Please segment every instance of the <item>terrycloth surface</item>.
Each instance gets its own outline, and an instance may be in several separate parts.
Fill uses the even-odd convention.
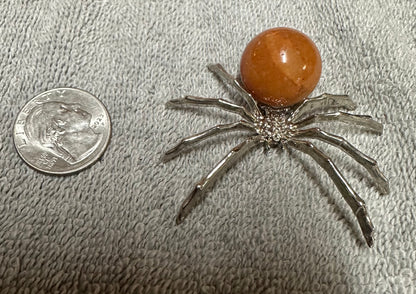
[[[1,134],[0,157],[0,293],[366,293],[414,293],[416,282],[415,164],[416,128],[415,122],[416,6],[413,0],[305,1],[207,1],[141,1],[2,1],[0,5],[0,122]],[[247,42],[257,33],[275,26],[287,26],[299,29],[310,36],[320,49],[324,63],[321,81],[314,93],[349,93],[359,106],[356,113],[371,114],[385,125],[385,135],[377,136],[337,124],[323,127],[345,137],[364,152],[376,158],[390,180],[391,192],[387,197],[378,194],[364,169],[337,149],[320,144],[332,156],[351,184],[366,201],[377,231],[376,247],[369,249],[365,245],[355,218],[329,178],[309,157],[293,152],[272,151],[267,157],[260,148],[247,155],[217,183],[206,199],[181,226],[175,226],[174,218],[181,202],[196,182],[245,135],[236,133],[210,140],[166,164],[159,163],[160,154],[180,138],[222,122],[234,122],[238,117],[215,110],[189,111],[165,109],[164,102],[188,94],[234,99],[205,68],[208,63],[220,62],[232,73],[237,73],[240,56]],[[11,133],[14,118],[25,102],[38,93],[59,86],[73,86],[92,92],[102,100],[111,114],[114,129],[111,144],[100,162],[79,174],[62,177],[44,175],[31,169],[22,162],[14,150]]]

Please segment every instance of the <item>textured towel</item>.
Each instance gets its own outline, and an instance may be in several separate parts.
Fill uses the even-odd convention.
[[[193,1],[189,0],[57,1],[1,1],[0,6],[0,165],[0,293],[348,293],[416,293],[415,161],[416,133],[415,115],[416,109],[416,4],[415,0],[267,1]],[[273,150],[267,156],[260,148],[252,151],[224,175],[182,225],[176,227],[174,219],[180,205],[195,183],[247,134],[243,132],[217,136],[165,164],[159,162],[161,154],[182,138],[217,124],[236,121],[239,117],[214,109],[174,110],[164,108],[165,101],[188,94],[207,97],[220,97],[241,102],[205,69],[208,63],[221,63],[230,73],[237,74],[241,53],[250,39],[263,30],[278,26],[293,27],[309,35],[320,49],[323,61],[322,77],[314,93],[348,93],[358,105],[357,113],[371,115],[385,125],[385,133],[380,136],[335,123],[322,125],[324,129],[343,136],[362,151],[376,159],[390,181],[391,193],[385,197],[379,194],[365,170],[338,149],[316,143],[331,156],[359,195],[365,199],[377,233],[374,249],[366,246],[354,215],[330,179],[311,158],[298,152]],[[113,134],[111,144],[100,162],[78,174],[62,177],[45,175],[31,169],[21,161],[13,147],[12,134],[13,121],[21,107],[37,93],[60,86],[77,87],[93,93],[103,101],[112,116]]]

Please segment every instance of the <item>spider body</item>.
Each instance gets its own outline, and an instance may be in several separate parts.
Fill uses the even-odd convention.
[[[299,101],[299,97],[294,100],[277,95],[269,106],[257,102],[241,81],[228,74],[220,64],[214,64],[207,67],[221,80],[235,89],[245,102],[244,106],[222,99],[190,96],[169,101],[166,106],[178,108],[189,106],[206,107],[214,107],[237,114],[241,117],[240,121],[215,126],[209,129],[183,139],[175,146],[164,154],[162,158],[165,162],[177,156],[183,151],[191,146],[219,133],[243,129],[249,130],[251,134],[235,147],[204,177],[197,184],[182,204],[176,220],[179,225],[192,209],[200,202],[207,191],[219,177],[243,155],[256,146],[264,144],[266,148],[286,147],[298,150],[310,156],[326,171],[353,212],[357,219],[367,244],[371,247],[374,241],[374,228],[367,211],[365,203],[349,184],[334,163],[333,160],[307,139],[319,140],[335,146],[353,158],[367,170],[381,193],[389,193],[388,181],[379,169],[376,161],[361,152],[344,139],[315,127],[308,127],[312,124],[327,121],[337,121],[360,127],[379,134],[382,134],[382,125],[366,115],[359,115],[343,112],[323,112],[329,109],[340,108],[351,110],[356,108],[355,104],[347,95],[339,95],[323,94],[317,97],[302,99],[294,105],[292,101]],[[278,108],[272,106],[277,104],[282,105]],[[283,106],[282,101],[288,102]],[[316,70],[311,72],[316,75]]]

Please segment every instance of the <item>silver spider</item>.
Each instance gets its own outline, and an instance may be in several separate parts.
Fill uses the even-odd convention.
[[[290,108],[275,108],[257,103],[249,93],[243,88],[238,80],[226,72],[220,64],[208,65],[209,70],[225,83],[233,87],[245,101],[246,106],[239,105],[223,99],[188,96],[184,98],[167,101],[167,106],[177,108],[189,106],[215,107],[241,115],[241,120],[232,123],[217,125],[200,133],[185,138],[162,156],[162,161],[167,161],[177,156],[183,151],[193,145],[211,136],[224,132],[243,129],[251,130],[253,134],[231,150],[194,188],[182,204],[176,219],[177,224],[181,223],[189,213],[202,199],[204,194],[220,176],[244,154],[257,145],[262,144],[268,149],[275,147],[289,146],[308,154],[326,171],[352,210],[357,219],[367,244],[371,247],[374,242],[374,227],[368,214],[364,200],[359,196],[349,184],[334,163],[331,158],[306,139],[316,139],[334,145],[349,155],[368,171],[380,192],[384,194],[389,193],[389,185],[385,176],[381,173],[375,160],[362,153],[343,138],[329,133],[317,128],[304,128],[311,124],[326,121],[337,121],[354,125],[379,134],[383,132],[383,126],[366,115],[358,115],[342,112],[318,113],[320,111],[335,108],[344,108],[353,111],[357,106],[347,95],[339,95],[323,94],[317,97],[310,98]]]

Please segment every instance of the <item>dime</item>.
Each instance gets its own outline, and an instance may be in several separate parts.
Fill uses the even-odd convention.
[[[28,102],[21,110],[16,119],[13,130],[14,144],[19,155],[28,165],[37,170],[51,174],[67,174],[79,171],[93,164],[104,152],[108,145],[111,134],[111,123],[109,115],[104,105],[93,95],[85,91],[72,88],[58,88],[41,93]]]

